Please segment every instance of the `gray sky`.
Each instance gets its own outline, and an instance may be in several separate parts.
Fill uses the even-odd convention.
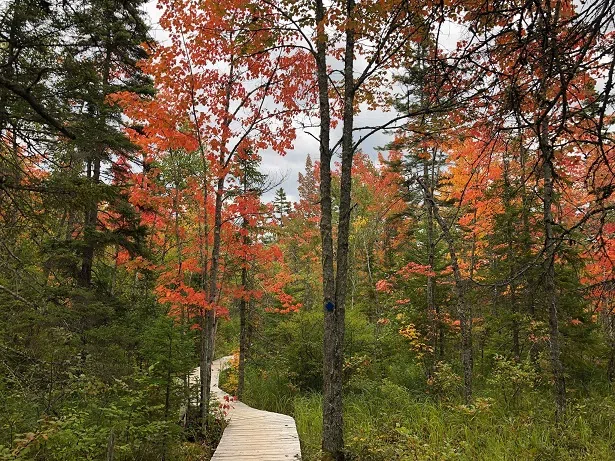
[[[298,174],[304,171],[305,163],[308,153],[314,160],[318,160],[318,143],[314,137],[302,130],[298,130],[293,150],[282,156],[272,151],[261,152],[262,160],[261,170],[276,179],[284,178],[281,185],[285,190],[289,199],[293,201],[297,199]],[[150,0],[146,6],[146,10],[149,14],[153,38],[160,42],[166,41],[168,36],[158,23],[161,13],[156,7],[156,0]],[[362,112],[355,118],[355,127],[366,125],[376,125],[384,123],[394,115],[390,113],[384,113],[380,111],[367,110]],[[376,133],[361,145],[361,150],[366,153],[373,159],[377,158],[377,147],[383,146],[391,140],[391,136],[383,133]],[[441,31],[441,39],[445,48],[452,50],[460,36],[459,26],[451,23],[445,23]],[[338,125],[332,134],[332,145],[338,140],[341,133],[341,124]],[[271,201],[275,192],[271,191],[263,197],[263,201]],[[313,135],[317,134],[317,129],[310,129]]]

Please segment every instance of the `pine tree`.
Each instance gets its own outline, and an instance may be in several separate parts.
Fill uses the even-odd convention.
[[[277,214],[276,218],[281,225],[283,225],[283,221],[286,216],[291,212],[291,204],[288,200],[285,192],[283,188],[280,188],[276,190],[275,196],[273,201],[274,211],[274,217],[276,213]]]

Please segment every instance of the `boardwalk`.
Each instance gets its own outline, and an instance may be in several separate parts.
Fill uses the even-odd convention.
[[[211,461],[289,461],[301,459],[299,440],[294,419],[290,416],[269,412],[254,409],[240,402],[232,402],[228,417],[229,421],[219,445]],[[226,366],[230,357],[215,360],[212,366],[212,394],[222,402],[227,394],[218,387],[219,372]]]

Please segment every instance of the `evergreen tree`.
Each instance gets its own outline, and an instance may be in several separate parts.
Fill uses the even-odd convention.
[[[291,204],[288,200],[285,192],[283,188],[280,188],[276,190],[275,196],[273,201],[274,211],[274,217],[276,213],[277,214],[276,218],[279,223],[283,225],[283,219],[290,213],[291,209]]]

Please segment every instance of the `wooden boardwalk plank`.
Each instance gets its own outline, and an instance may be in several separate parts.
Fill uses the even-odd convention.
[[[227,417],[228,423],[221,440],[213,456],[211,461],[296,461],[301,459],[300,445],[295,422],[293,418],[286,415],[254,409],[241,402],[234,402],[231,399]],[[220,372],[227,367],[231,357],[227,356],[213,362],[211,385],[212,394],[221,402],[225,402],[225,397],[230,398],[230,396],[218,387],[219,376]],[[192,376],[196,377],[200,376],[198,367]]]

